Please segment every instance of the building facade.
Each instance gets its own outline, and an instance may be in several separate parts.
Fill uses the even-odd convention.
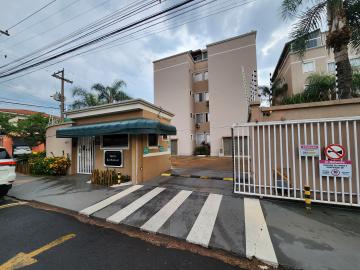
[[[177,135],[171,137],[171,147],[173,155],[192,155],[195,147],[205,142],[210,144],[212,156],[231,156],[231,126],[235,123],[246,122],[248,117],[248,103],[251,85],[258,82],[254,80],[257,68],[256,53],[256,32],[251,32],[243,35],[206,45],[206,49],[185,52],[162,59],[154,61],[154,101],[157,106],[168,108],[175,114],[172,123],[177,129]]]
[[[326,48],[326,33],[318,31],[312,32],[312,37],[308,42],[306,51],[302,57],[292,50],[292,41],[286,43],[280,57],[272,76],[272,81],[279,79],[284,80],[282,81],[288,85],[287,97],[301,92],[307,87],[307,79],[309,75],[313,73],[328,74],[335,74],[335,64],[333,52]],[[355,68],[360,68],[360,54],[356,52],[353,48],[349,47],[349,56],[351,65]]]
[[[138,184],[147,181],[171,168],[168,135],[176,135],[176,128],[170,125],[173,114],[146,101],[139,99],[134,99],[115,103],[100,105],[66,112],[66,117],[72,121],[50,126],[46,130],[46,151],[48,156],[68,156],[71,160],[70,174],[92,174],[94,169],[103,170],[110,169],[130,178],[133,184]]]

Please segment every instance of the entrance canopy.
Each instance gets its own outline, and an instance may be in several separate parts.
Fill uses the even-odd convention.
[[[149,134],[172,135],[176,135],[176,129],[174,126],[161,123],[159,121],[148,119],[130,119],[132,120],[127,120],[111,122],[94,124],[74,126],[65,128],[58,129],[56,132],[56,138],[68,138],[88,136],[110,135],[113,134]]]

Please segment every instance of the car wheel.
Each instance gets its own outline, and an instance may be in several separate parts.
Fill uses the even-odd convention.
[[[8,191],[11,189],[12,185],[3,185],[1,186],[0,187],[0,197],[2,197],[6,195],[7,195]]]

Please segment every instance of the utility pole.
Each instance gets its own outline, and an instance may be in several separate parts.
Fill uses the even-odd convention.
[[[63,69],[51,75],[54,77],[61,80],[61,91],[59,100],[60,102],[60,115],[61,121],[64,120],[64,112],[65,108],[64,104],[65,102],[64,87],[64,83],[66,82],[71,84],[74,82],[70,80],[65,78],[64,73],[64,69]]]
[[[7,36],[10,36],[10,33],[9,35],[8,30],[3,31],[1,30],[0,29],[0,34],[3,34]]]

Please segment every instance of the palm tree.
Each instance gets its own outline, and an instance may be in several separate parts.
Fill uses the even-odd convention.
[[[74,97],[78,97],[78,99],[75,99],[72,105],[71,106],[72,109],[79,109],[81,108],[94,106],[103,104],[103,102],[99,99],[98,95],[95,94],[88,91],[87,90],[80,87],[74,87],[72,90],[72,96]]]
[[[340,91],[339,98],[351,98],[352,80],[352,72],[348,54],[348,45],[351,44],[356,49],[360,49],[360,0],[354,0],[283,0],[282,5],[282,14],[284,19],[288,18],[292,18],[297,16],[299,20],[296,23],[291,34],[294,39],[293,48],[299,51],[301,56],[304,52],[308,41],[311,37],[312,32],[320,28],[325,15],[328,23],[328,31],[326,35],[326,47],[333,50],[337,69],[338,83]]]
[[[98,92],[98,96],[100,100],[104,101],[106,103],[113,103],[119,101],[127,100],[131,99],[131,97],[127,95],[123,89],[126,85],[125,81],[121,80],[117,80],[110,86],[105,86],[101,83],[97,83],[92,86],[92,89]]]

